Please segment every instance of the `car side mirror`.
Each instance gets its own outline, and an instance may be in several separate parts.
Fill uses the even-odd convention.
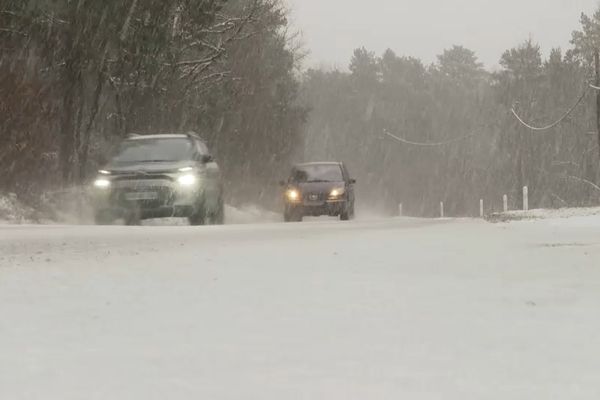
[[[279,186],[284,187],[286,186],[286,182],[282,180],[280,181],[279,182]]]
[[[357,182],[357,180],[355,179],[350,179],[350,184],[356,184]]]

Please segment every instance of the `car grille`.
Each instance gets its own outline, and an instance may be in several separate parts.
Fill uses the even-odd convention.
[[[325,201],[325,194],[323,193],[316,193],[312,192],[314,193],[305,193],[304,196],[304,201],[311,202]]]

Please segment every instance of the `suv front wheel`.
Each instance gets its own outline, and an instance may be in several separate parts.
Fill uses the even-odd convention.
[[[189,224],[193,226],[200,226],[205,225],[205,219],[206,221],[205,212],[203,208],[198,208],[193,214],[188,217]]]
[[[225,221],[224,201],[220,199],[216,210],[211,210],[207,208],[204,202],[199,206],[197,208],[195,212],[187,218],[191,226],[200,226],[208,224],[217,225],[223,225]]]
[[[217,209],[209,213],[208,212],[210,223],[214,225],[223,225],[225,222],[225,216],[224,203],[222,199],[219,199]]]

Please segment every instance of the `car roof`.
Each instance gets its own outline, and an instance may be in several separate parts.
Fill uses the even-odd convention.
[[[295,167],[316,166],[323,165],[336,166],[340,166],[343,164],[340,162],[333,162],[329,161],[327,162],[313,162],[297,164],[296,163]]]

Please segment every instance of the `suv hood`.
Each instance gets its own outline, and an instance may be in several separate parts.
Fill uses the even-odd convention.
[[[192,166],[194,164],[189,161],[168,161],[166,162],[142,162],[123,164],[118,164],[112,163],[103,168],[106,170],[116,174],[125,174],[142,172],[149,173],[168,173],[177,172],[179,169]]]

